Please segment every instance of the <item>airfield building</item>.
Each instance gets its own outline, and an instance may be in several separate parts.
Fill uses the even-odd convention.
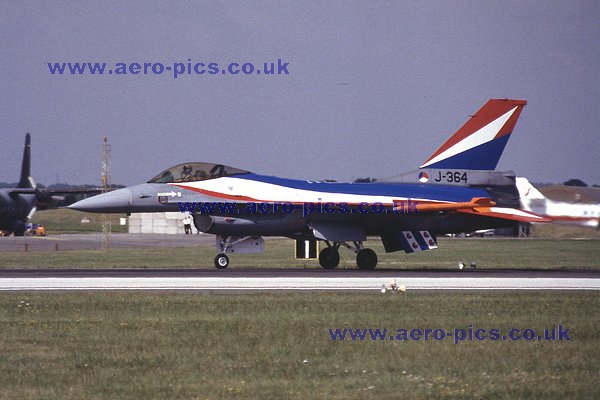
[[[168,234],[185,234],[183,219],[184,215],[180,212],[157,212],[155,213],[133,213],[129,216],[128,221],[129,228],[128,229],[129,233],[145,233]]]
[[[559,202],[579,204],[600,204],[600,188],[596,187],[568,186],[562,185],[551,185],[540,188],[540,190],[548,199]]]

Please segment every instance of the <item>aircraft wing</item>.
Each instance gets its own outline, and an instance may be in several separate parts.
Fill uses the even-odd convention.
[[[473,198],[470,202],[454,203],[435,203],[417,204],[416,209],[420,212],[451,211],[456,211],[461,213],[478,215],[490,217],[517,221],[522,222],[551,222],[552,219],[535,213],[518,209],[506,207],[495,207],[496,203],[491,198]]]
[[[317,239],[333,241],[334,242],[357,241],[363,241],[366,239],[366,235],[363,229],[358,224],[334,221],[312,221],[310,225],[314,235]]]
[[[10,194],[34,194],[52,196],[52,195],[69,194],[98,194],[102,193],[103,188],[87,188],[65,189],[28,188],[17,188],[13,188],[7,189]]]
[[[9,188],[11,189],[6,189],[7,193],[12,196],[26,194],[36,194],[36,189],[32,188]]]

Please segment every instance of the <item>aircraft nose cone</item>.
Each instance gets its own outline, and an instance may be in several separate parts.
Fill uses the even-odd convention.
[[[68,206],[68,208],[80,211],[103,213],[126,213],[131,212],[132,202],[132,192],[128,189],[124,188],[84,199]]]

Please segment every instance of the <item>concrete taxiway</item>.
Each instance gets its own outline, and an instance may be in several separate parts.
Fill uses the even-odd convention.
[[[408,290],[600,290],[600,273],[593,271],[481,271],[459,272],[437,271],[402,271],[394,270],[368,271],[274,270],[184,270],[180,269],[160,270],[4,270],[0,271],[0,291],[62,290],[237,290],[379,290],[393,279],[399,284],[405,285]]]

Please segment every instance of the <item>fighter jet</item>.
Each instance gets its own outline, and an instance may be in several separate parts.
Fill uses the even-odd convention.
[[[31,167],[31,137],[28,132],[26,135],[22,163],[20,179],[16,187],[8,189],[0,189],[0,230],[12,232],[17,236],[24,236],[26,223],[31,219],[41,203],[46,203],[51,199],[62,194],[74,194],[79,193],[96,194],[100,192],[100,189],[78,189],[56,190],[42,189],[38,188],[30,173]]]
[[[390,178],[366,183],[343,183],[288,179],[256,174],[245,170],[215,163],[195,162],[180,164],[165,170],[145,183],[82,200],[69,207],[75,210],[104,213],[124,213],[178,211],[192,214],[195,227],[200,231],[216,235],[217,255],[214,260],[216,268],[226,268],[230,262],[227,254],[264,252],[264,236],[285,236],[296,240],[298,254],[314,255],[317,242],[326,243],[318,256],[321,267],[335,269],[340,261],[339,248],[343,246],[355,252],[359,269],[374,269],[379,259],[374,251],[363,246],[368,236],[380,236],[386,252],[403,251],[410,253],[437,248],[437,235],[516,225],[520,222],[543,222],[549,219],[519,209],[519,197],[515,184],[515,172],[498,172],[494,170],[526,102],[522,100],[496,99],[489,101],[423,164],[418,170]]]

